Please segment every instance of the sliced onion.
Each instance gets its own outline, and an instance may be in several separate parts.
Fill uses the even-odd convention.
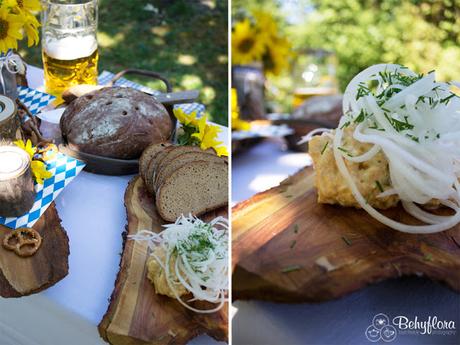
[[[219,216],[207,224],[190,215],[188,217],[180,216],[174,224],[165,225],[165,230],[159,233],[155,233],[147,230],[141,230],[135,235],[128,236],[131,240],[146,241],[151,251],[151,255],[165,272],[167,284],[179,302],[185,307],[197,313],[213,313],[221,309],[227,300],[228,282],[228,220]],[[183,244],[194,239],[190,236],[199,233],[207,235],[207,240],[212,243],[212,248],[205,253],[187,251]],[[189,301],[201,300],[218,304],[214,309],[196,309],[180,298],[177,288],[180,284],[189,292],[193,294],[193,298]],[[165,252],[165,258],[161,258],[156,255],[154,249],[160,246]],[[175,259],[174,272],[171,272],[170,264],[173,255]],[[210,232],[203,231],[206,226]]]
[[[315,135],[326,132],[326,133],[331,132],[331,129],[327,128],[316,128],[308,133],[307,135],[303,136],[299,142],[296,144],[300,145],[309,142]]]
[[[344,114],[341,119],[333,140],[334,157],[339,170],[360,206],[376,219],[394,229],[410,233],[432,233],[442,231],[452,227],[460,222],[460,128],[460,100],[453,96],[448,103],[443,99],[450,96],[449,85],[445,83],[436,83],[433,72],[406,87],[400,84],[386,85],[378,73],[386,71],[396,72],[413,77],[415,73],[398,65],[379,64],[371,67],[358,74],[350,83],[345,91],[343,105]],[[410,225],[397,222],[385,216],[367,203],[355,183],[344,162],[345,159],[352,162],[363,162],[372,158],[381,150],[389,162],[391,188],[377,196],[381,198],[393,195],[398,196],[407,212],[427,225]],[[362,143],[372,144],[371,149],[358,157],[350,157],[340,150],[343,134],[342,126],[351,120],[355,121],[362,110],[366,112],[367,118],[360,122],[353,132],[353,138]],[[356,100],[360,83],[368,84],[372,79],[378,82],[377,92],[386,92],[391,88],[398,91],[380,107],[375,96],[371,93]],[[450,216],[438,216],[423,210],[416,205],[426,203],[434,199],[439,200],[441,204],[452,209],[455,213]],[[407,122],[411,126],[403,127],[392,127],[400,124],[394,121]],[[372,129],[375,123],[384,130]],[[425,103],[419,100],[423,95]]]

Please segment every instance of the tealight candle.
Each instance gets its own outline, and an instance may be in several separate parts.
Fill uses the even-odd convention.
[[[15,217],[20,216],[28,212],[34,204],[35,196],[35,192],[31,170],[30,166],[31,162],[30,158],[27,152],[17,147],[9,145],[0,146],[0,216],[7,217]]]

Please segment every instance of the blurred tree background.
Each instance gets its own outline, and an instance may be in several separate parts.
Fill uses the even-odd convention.
[[[228,124],[228,8],[227,1],[209,0],[99,0],[99,18],[98,37],[100,58],[99,71],[107,70],[117,72],[128,67],[145,69],[160,72],[170,79],[175,90],[199,89],[201,92],[199,101],[205,104],[212,120],[224,125]],[[21,49],[21,53],[29,64],[42,66],[41,47]],[[149,79],[129,77],[135,81],[143,83],[153,88],[163,88],[162,84]]]
[[[354,75],[368,66],[378,63],[396,63],[404,65],[418,72],[426,72],[435,69],[439,80],[460,80],[460,0],[286,0],[233,0],[232,11],[236,14],[244,9],[263,7],[286,19],[288,24],[283,27],[296,50],[308,48],[328,50],[334,52],[337,58],[337,78],[342,91]],[[284,111],[290,111],[292,89],[291,76],[287,75],[270,81],[273,85],[273,98],[283,106]]]

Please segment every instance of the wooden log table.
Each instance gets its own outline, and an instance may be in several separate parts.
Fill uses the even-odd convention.
[[[256,195],[234,207],[232,215],[233,257],[234,268],[233,281],[233,299],[258,299],[282,302],[318,302],[340,297],[376,282],[404,275],[424,275],[434,280],[442,282],[460,293],[460,226],[444,232],[428,235],[411,235],[392,230],[372,218],[363,210],[318,204],[314,181],[313,168],[307,167],[285,180],[277,187]],[[394,208],[388,212],[388,216],[403,222],[412,221],[402,208]]]
[[[57,212],[54,202],[53,202],[38,221],[34,224],[33,229],[37,231],[42,237],[42,245],[32,257],[19,257],[13,252],[7,250],[0,245],[0,296],[5,297],[19,297],[28,295],[42,291],[55,284],[66,276],[68,273],[69,240],[65,231],[61,225],[61,221]],[[0,240],[13,230],[0,224]]]
[[[99,325],[99,332],[104,339],[112,345],[139,344],[185,344],[197,335],[205,333],[220,341],[228,341],[228,304],[218,312],[209,314],[199,314],[185,308],[177,301],[167,296],[156,294],[153,286],[147,278],[147,270],[146,263],[150,255],[147,243],[138,242],[127,239],[127,235],[132,235],[141,230],[161,231],[164,223],[155,210],[154,198],[148,193],[141,178],[135,176],[129,184],[125,194],[125,204],[127,212],[128,223],[124,237],[124,248],[120,268],[107,312]],[[219,215],[227,216],[227,207],[216,212],[210,212],[201,217],[210,220]],[[202,305],[197,307],[208,309],[213,306]]]

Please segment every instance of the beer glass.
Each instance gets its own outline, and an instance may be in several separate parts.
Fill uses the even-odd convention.
[[[46,91],[59,99],[63,91],[72,86],[82,84],[97,84],[97,71],[98,53],[97,40],[98,0],[42,0],[43,9],[42,14],[42,56],[43,60]]]

